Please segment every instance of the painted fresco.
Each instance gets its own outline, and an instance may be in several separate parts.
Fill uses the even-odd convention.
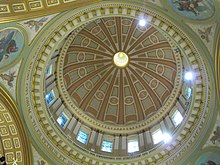
[[[214,145],[216,142],[220,142],[220,126],[217,126],[215,130],[214,132],[213,130],[213,134],[210,140]]]
[[[23,23],[32,30],[34,30],[36,33],[40,28],[41,27],[42,27],[48,18],[44,17],[39,20],[30,20]]]
[[[15,71],[11,73],[0,74],[0,77],[1,79],[6,81],[8,85],[8,86],[13,87],[14,85],[13,86],[13,81],[14,81],[16,76],[15,75]]]
[[[214,5],[213,0],[168,0],[170,4],[174,9],[177,12],[182,15],[192,19],[206,19],[212,16],[214,12]]]
[[[213,128],[212,132],[209,137],[209,138],[206,143],[203,147],[203,149],[210,147],[216,147],[220,148],[220,116],[218,113],[218,118],[217,118],[215,126]],[[220,153],[220,150],[219,151]],[[220,160],[220,157],[219,158]]]
[[[16,87],[17,87],[16,85],[19,71],[21,63],[21,61],[19,62],[15,65],[6,71],[5,72],[1,72],[0,75],[0,85],[5,87],[9,92],[14,99],[16,100]]]
[[[201,29],[198,29],[198,33],[200,34],[201,39],[202,39],[206,41],[208,44],[210,42],[210,38],[212,27],[213,26],[209,26],[209,27],[203,29],[205,30]]]
[[[213,45],[215,45],[215,39],[214,41],[216,28],[217,27],[217,23],[207,24],[200,24],[190,23],[186,22],[186,23],[189,27],[190,28],[199,36],[201,40],[208,49],[210,53],[214,55],[215,50],[213,49]]]
[[[0,68],[2,68],[11,63],[16,59],[21,52],[24,44],[24,39],[22,35],[18,30],[14,29],[6,29],[2,31],[0,31]]]
[[[52,15],[42,17],[34,18],[36,19],[31,19],[19,22],[18,24],[22,25],[23,29],[24,27],[26,31],[27,31],[29,39],[29,43],[31,43],[31,42],[35,37],[48,22],[58,14],[54,14]]]
[[[220,165],[220,153],[208,152],[206,153],[205,153],[202,155],[200,157],[196,164],[197,165]]]
[[[41,156],[35,149],[32,145],[33,160],[34,158],[33,163],[34,161],[33,165],[48,165],[48,164]]]

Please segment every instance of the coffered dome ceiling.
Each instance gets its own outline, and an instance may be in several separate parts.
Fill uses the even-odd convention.
[[[70,11],[50,27],[48,35],[41,38],[33,50],[34,54],[25,75],[27,84],[23,93],[26,97],[23,106],[30,112],[32,129],[42,140],[41,144],[56,158],[61,162],[69,163],[76,162],[80,164],[127,164],[136,163],[143,164],[171,162],[176,161],[177,157],[181,157],[182,151],[186,151],[199,135],[206,116],[206,110],[209,104],[209,82],[206,68],[200,55],[193,43],[181,29],[161,14],[156,13],[150,9],[133,4],[103,2],[78,10]],[[156,142],[155,137],[159,138],[162,133],[169,133],[172,137],[172,142],[167,144],[162,141]],[[138,148],[135,152],[129,153],[128,141],[137,143]],[[189,71],[193,72],[193,80],[184,80],[184,75]],[[109,152],[104,151],[102,147],[104,143],[111,144]],[[144,25],[139,23],[142,19],[146,21]],[[174,120],[176,113],[178,118]]]
[[[75,104],[88,115],[95,119],[104,122],[109,122],[117,124],[124,124],[136,122],[148,119],[152,115],[156,113],[166,102],[169,99],[175,85],[179,85],[174,81],[176,80],[177,64],[181,60],[177,61],[169,42],[154,26],[150,25],[142,26],[138,24],[138,20],[126,17],[108,17],[95,20],[74,30],[67,40],[65,48],[61,54],[64,55],[62,66],[63,81],[66,89],[69,95]],[[125,56],[129,57],[127,63],[122,67],[118,65],[114,58],[116,57],[118,52],[122,52],[119,56],[119,60]]]

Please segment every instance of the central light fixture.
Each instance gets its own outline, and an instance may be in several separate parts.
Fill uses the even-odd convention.
[[[127,66],[127,65],[129,61],[128,55],[126,53],[122,52],[119,52],[115,54],[113,58],[114,64],[119,67],[123,67]]]

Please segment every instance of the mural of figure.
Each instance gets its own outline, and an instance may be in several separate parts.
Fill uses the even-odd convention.
[[[4,56],[8,58],[9,57],[11,53],[16,52],[18,51],[18,47],[16,47],[16,42],[13,38],[13,37],[15,33],[16,32],[12,32],[10,33],[5,37],[0,39],[0,62],[1,62]]]
[[[220,142],[220,127],[218,126],[217,125],[216,131],[213,132],[214,136],[213,135],[210,140],[214,145],[216,141],[219,142]]]
[[[24,40],[23,36],[18,30],[14,29],[7,29],[0,31],[0,68],[1,68],[9,64],[16,59],[22,50],[24,44]]]
[[[201,163],[201,165],[220,165],[220,164],[218,164],[211,160],[209,160],[205,163]]]
[[[196,8],[200,5],[197,3],[202,1],[203,0],[190,1],[187,0],[183,1],[177,2],[179,5],[178,9],[181,11],[185,10],[186,11],[190,11],[194,13],[195,15],[199,14],[199,12]]]
[[[196,165],[220,165],[220,158],[219,160],[220,156],[220,153],[219,153],[215,151],[208,151],[208,152],[201,154],[199,158],[195,164]]]
[[[43,23],[49,18],[44,17],[42,18],[38,21],[34,20],[30,20],[26,22],[23,23],[25,24],[31,29],[35,28],[35,32],[36,32],[41,28],[39,27],[43,26]]]
[[[183,15],[192,19],[203,19],[211,17],[214,11],[214,5],[212,0],[169,0],[170,5],[175,9],[175,11],[182,15]]]

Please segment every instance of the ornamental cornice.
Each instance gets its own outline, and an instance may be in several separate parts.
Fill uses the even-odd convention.
[[[6,0],[2,0],[0,4],[0,23],[9,22],[17,20],[22,20],[31,18],[38,17],[50,14],[52,14],[65,11],[71,9],[80,7],[84,6],[85,2],[87,4],[97,3],[95,2],[99,2],[102,0],[43,0],[31,1],[23,0],[15,2],[10,2]]]

